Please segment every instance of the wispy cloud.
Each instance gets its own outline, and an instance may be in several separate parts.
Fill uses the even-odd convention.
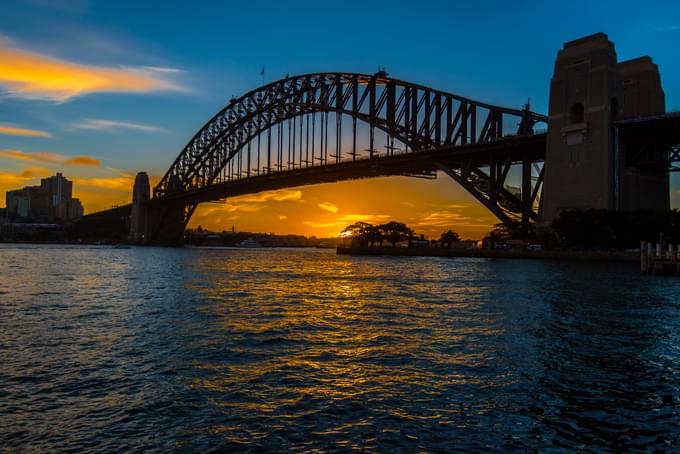
[[[31,129],[14,127],[6,125],[0,125],[0,134],[4,135],[21,136],[29,137],[50,138],[53,136],[49,133],[44,131]]]
[[[42,167],[30,167],[24,169],[18,176],[25,179],[30,179],[46,177],[52,175],[53,173],[52,171],[46,168]]]
[[[277,202],[286,201],[300,201],[302,198],[302,191],[298,190],[282,189],[281,190],[265,191],[260,193],[238,196],[230,199],[230,202],[247,203],[260,203],[273,201]]]
[[[51,170],[40,167],[31,167],[23,170],[19,173],[4,172],[0,170],[0,187],[6,190],[9,189],[15,189],[19,186],[37,178],[45,177],[52,174]],[[4,185],[8,185],[5,188]]]
[[[392,216],[384,214],[348,214],[339,218],[339,221],[342,221],[343,223],[350,222],[369,222],[367,223],[383,222],[391,218]]]
[[[251,212],[251,213],[260,211],[268,206],[267,205],[261,204],[236,203],[225,203],[222,209],[223,211],[232,212],[236,211]]]
[[[4,158],[22,161],[29,161],[67,165],[86,166],[91,166],[98,167],[102,164],[100,160],[87,156],[83,156],[67,157],[58,153],[46,152],[25,152],[20,150],[0,149],[0,158]]]
[[[227,202],[216,206],[212,206],[208,208],[204,208],[202,211],[202,215],[208,215],[213,213],[226,212],[230,213],[239,211],[253,213],[258,212],[266,208],[268,206],[264,204],[246,203],[231,203]]]
[[[81,129],[87,129],[109,131],[113,131],[123,129],[127,129],[151,132],[162,132],[167,131],[163,128],[150,125],[137,123],[99,119],[86,119],[75,125],[76,128]]]
[[[321,223],[310,221],[303,221],[302,224],[316,229],[325,229],[342,226],[346,223],[343,222],[339,222]]]
[[[680,25],[669,25],[665,26],[656,26],[655,31],[661,32],[676,31],[680,31]]]
[[[246,213],[256,213],[268,208],[267,202],[301,201],[302,196],[302,192],[298,190],[282,189],[280,190],[267,191],[255,194],[250,194],[229,198],[226,202],[212,205],[200,208],[200,216],[218,215],[221,213],[233,213],[237,212]],[[277,218],[281,220],[288,218],[285,216]]]
[[[333,213],[337,213],[338,212],[338,208],[333,203],[329,202],[323,202],[318,204],[318,207],[323,210]]]
[[[421,227],[441,227],[459,225],[467,222],[470,218],[459,213],[448,211],[435,211],[427,214],[419,219],[414,225]]]
[[[285,215],[277,215],[277,219],[280,220],[286,220],[288,217]]]
[[[118,92],[141,93],[157,91],[187,91],[184,87],[169,78],[176,71],[168,68],[138,67],[111,67],[87,65],[62,60],[16,48],[0,47],[0,86],[4,88],[8,95],[21,98],[57,101],[63,102],[80,95],[102,92]]]

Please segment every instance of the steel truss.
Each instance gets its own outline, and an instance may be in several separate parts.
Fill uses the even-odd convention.
[[[478,144],[489,144],[503,139],[507,134],[522,136],[532,135],[535,123],[547,121],[545,116],[531,112],[528,106],[521,110],[498,107],[389,77],[382,71],[373,75],[342,73],[320,73],[289,77],[266,85],[234,99],[208,122],[187,144],[154,190],[154,199],[158,201],[176,194],[197,191],[226,182],[248,179],[253,180],[275,173],[310,167],[323,167],[405,153],[421,153],[433,150]],[[504,187],[510,166],[518,162],[490,160],[482,165],[472,164],[465,168],[452,168],[441,162],[436,165],[470,192],[504,222],[509,222],[518,216],[525,224],[536,217],[535,205],[543,177],[542,170],[532,176],[532,161],[523,158],[521,193],[532,196],[519,196]],[[369,147],[364,152],[357,150],[357,121],[369,127]],[[343,116],[350,120],[352,131],[351,144],[343,146]],[[385,154],[376,148],[374,132],[376,128],[386,134]],[[430,173],[416,171],[402,173],[406,175],[429,177]],[[195,209],[194,204],[185,209],[185,224]],[[335,130],[333,143],[329,143],[328,127]],[[335,117],[335,124],[330,125],[329,113]],[[404,145],[403,149],[396,147],[394,140]],[[258,163],[250,161],[255,154]],[[282,149],[287,139],[287,150]]]

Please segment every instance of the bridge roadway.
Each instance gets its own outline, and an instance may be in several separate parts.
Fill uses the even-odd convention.
[[[319,166],[313,166],[275,172],[218,183],[207,187],[170,194],[162,198],[149,200],[150,205],[170,203],[190,205],[253,193],[299,186],[335,182],[356,179],[399,175],[433,177],[435,171],[442,170],[441,166],[452,169],[475,168],[488,165],[494,162],[515,163],[527,160],[534,162],[542,161],[545,156],[546,133],[529,136],[508,136],[493,142],[466,145],[446,146],[437,149],[382,156]]]

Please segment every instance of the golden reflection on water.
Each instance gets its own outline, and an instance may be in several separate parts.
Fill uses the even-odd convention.
[[[283,261],[263,261],[264,251],[231,251],[202,256],[193,266],[203,271],[199,280],[188,285],[207,302],[199,308],[210,320],[211,330],[220,335],[195,342],[195,348],[207,350],[209,359],[197,359],[193,366],[202,372],[186,383],[192,390],[212,393],[211,403],[226,414],[253,415],[275,414],[282,418],[299,418],[338,405],[343,408],[353,406],[382,408],[386,416],[400,420],[422,419],[450,425],[457,410],[448,408],[418,414],[390,403],[405,399],[415,406],[435,401],[455,387],[498,387],[513,384],[515,377],[488,378],[464,371],[489,366],[494,356],[482,346],[487,338],[503,336],[496,314],[484,308],[477,296],[482,288],[447,282],[450,277],[428,264],[400,262],[401,269],[392,270],[369,260],[344,259],[321,252],[289,253]],[[230,424],[211,428],[239,441],[244,432]],[[346,431],[342,424],[321,434]],[[419,397],[409,394],[414,388],[421,388]],[[345,425],[354,427],[362,422],[354,421]]]

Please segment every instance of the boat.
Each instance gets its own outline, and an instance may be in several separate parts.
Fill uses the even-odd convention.
[[[236,247],[245,248],[261,248],[263,247],[260,243],[255,240],[251,238],[242,241],[236,245]]]

